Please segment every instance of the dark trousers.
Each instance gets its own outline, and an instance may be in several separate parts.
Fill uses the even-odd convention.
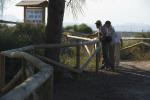
[[[104,66],[109,67],[111,66],[110,59],[110,43],[108,43],[102,42],[102,50],[103,56]]]

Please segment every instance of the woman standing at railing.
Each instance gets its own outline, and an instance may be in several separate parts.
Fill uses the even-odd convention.
[[[114,32],[113,37],[112,35],[111,49],[110,58],[112,66],[116,67],[119,66],[120,60],[120,46],[121,48],[123,44],[121,36],[121,33],[117,32]]]

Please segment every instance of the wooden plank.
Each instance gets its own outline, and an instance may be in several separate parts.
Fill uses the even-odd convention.
[[[94,58],[97,53],[98,51],[99,53],[100,47],[98,47],[95,51],[88,59],[84,64],[82,64],[80,68],[82,69],[82,71],[86,68],[90,61]]]
[[[76,46],[76,68],[79,69],[80,67],[80,52],[81,46]],[[78,44],[80,41],[77,41]]]
[[[100,62],[100,51],[101,53],[100,49],[101,50],[100,43],[97,43],[97,48],[100,48],[97,52],[96,55],[96,71],[97,73],[99,68]]]
[[[49,63],[56,65],[58,67],[68,70],[72,72],[78,73],[82,73],[81,72],[79,69],[75,69],[67,66],[68,65],[65,65],[53,60],[43,56],[37,55],[36,54],[37,57],[46,62]],[[55,67],[55,66],[54,65],[54,67]]]
[[[0,23],[13,24],[18,24],[19,22],[8,21],[4,20],[0,20]]]
[[[30,51],[34,50],[34,46],[32,45],[24,47],[21,48],[13,49],[5,51],[0,52],[5,54],[5,52],[8,53],[9,52],[10,54],[10,52],[23,51]],[[11,57],[11,56],[10,55],[10,57]]]
[[[27,78],[28,76],[28,78],[33,76],[34,74],[34,72],[31,67],[32,67],[31,64],[27,63],[24,65],[26,65],[25,72]],[[37,91],[33,91],[31,95],[26,99],[29,100],[39,100],[39,95],[35,92]]]
[[[131,48],[142,44],[144,42],[140,42],[135,44],[122,48],[121,50],[125,50]]]
[[[132,37],[122,37],[123,40],[150,40],[150,38],[144,38]]]
[[[17,84],[16,83],[21,77],[23,73],[23,68],[21,68],[13,78],[12,81],[11,79],[9,83],[5,85],[6,86],[2,88],[1,91],[3,93],[5,93],[9,91],[13,88],[15,88],[13,87]]]
[[[35,74],[31,77],[27,78],[24,82],[19,85],[6,94],[0,98],[0,100],[23,100],[29,96],[29,95],[33,93],[33,91],[34,91],[42,85],[53,76],[53,70],[52,66],[49,65],[43,62],[37,58],[36,58],[29,54],[24,52],[5,52],[5,54],[9,57],[14,58],[12,57],[17,58],[23,58],[28,62],[30,62],[34,66],[39,69],[39,72]],[[51,87],[53,87],[52,85]],[[49,87],[48,88],[49,90]]]
[[[141,42],[134,44],[123,48],[120,50],[125,50],[139,45],[143,45],[150,46],[150,44],[145,42]]]
[[[67,37],[79,40],[83,40],[90,41],[96,40],[96,38],[93,39],[82,37],[77,36],[67,35]]]
[[[150,44],[145,42],[142,42],[142,44],[143,44],[150,47]]]
[[[79,45],[79,43],[65,44],[48,44],[34,45],[35,50],[36,49],[40,49],[51,48],[60,48],[73,47],[77,46],[81,45],[79,46],[86,45],[92,45],[100,41],[98,40],[92,40],[94,41],[90,41],[82,42],[82,44],[80,43]]]
[[[0,54],[0,90],[5,84],[5,56],[4,56]]]
[[[91,53],[87,45],[84,45],[85,48],[89,56],[91,55]]]
[[[36,92],[38,95],[38,100],[53,100],[53,76],[49,77],[49,78],[46,82],[45,81],[43,85],[36,90]],[[35,100],[37,100],[36,98]]]

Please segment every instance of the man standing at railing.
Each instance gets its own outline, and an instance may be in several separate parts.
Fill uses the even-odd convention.
[[[96,36],[97,34],[98,39],[100,39],[101,41],[102,35],[101,29],[102,27],[102,22],[99,20],[97,20],[95,24],[97,29]]]
[[[111,63],[110,55],[111,51],[111,47],[112,37],[115,32],[114,28],[112,26],[110,21],[106,21],[102,28],[102,47],[103,57],[103,61],[104,65],[100,68],[102,69],[106,68],[107,69],[112,69],[113,71],[114,67]]]
[[[101,31],[102,27],[102,22],[99,20],[98,19],[95,23],[97,30],[95,34],[94,35],[99,39],[99,43],[95,46],[100,46],[101,45],[102,37],[102,29]],[[98,59],[101,63],[101,56],[99,54],[99,59]],[[101,53],[101,48],[99,52]]]

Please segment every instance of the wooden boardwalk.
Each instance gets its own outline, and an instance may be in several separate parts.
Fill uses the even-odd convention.
[[[121,67],[116,69],[117,70],[113,72],[107,71],[99,71],[98,73],[86,72],[83,74],[79,80],[69,79],[63,80],[55,83],[54,88],[54,100],[150,100],[150,61],[146,61],[148,62],[140,62],[142,63],[136,62],[122,62]],[[145,64],[141,66],[140,66],[137,64]]]

